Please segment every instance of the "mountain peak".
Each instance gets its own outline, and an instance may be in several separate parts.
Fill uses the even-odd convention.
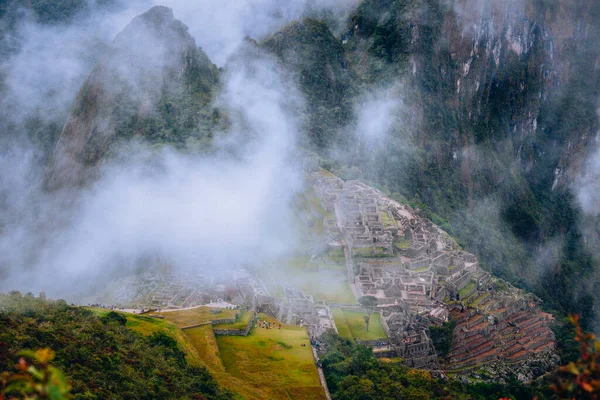
[[[156,5],[148,11],[134,18],[115,38],[112,44],[80,89],[69,117],[58,139],[46,183],[49,189],[82,185],[94,172],[94,168],[110,151],[111,147],[118,139],[138,135],[155,142],[181,143],[190,134],[200,135],[199,128],[205,116],[218,76],[218,71],[188,32],[188,27],[175,18],[172,9]],[[166,99],[177,102],[178,108],[170,108]]]

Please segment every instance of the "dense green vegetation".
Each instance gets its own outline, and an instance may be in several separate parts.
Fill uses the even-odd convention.
[[[85,82],[75,101],[72,114],[77,120],[74,130],[81,129],[81,125],[104,118],[106,110],[110,110],[110,118],[115,127],[115,138],[126,140],[140,134],[152,144],[170,144],[180,148],[199,140],[206,148],[213,132],[217,129],[221,114],[210,106],[219,81],[219,71],[202,50],[196,46],[185,25],[174,18],[170,9],[155,7],[134,19],[116,39]],[[140,35],[150,36],[166,61],[162,63],[152,63],[152,57],[139,52],[135,38]],[[92,163],[97,162],[95,155],[102,156],[107,144],[98,139],[91,135],[84,159]],[[130,63],[131,72],[125,74],[119,69],[125,63]],[[147,109],[149,100],[155,109],[151,112]],[[140,96],[139,91],[143,91],[145,96]]]
[[[445,323],[441,326],[430,326],[429,329],[430,333],[430,337],[439,356],[444,357],[450,352],[452,344],[453,334],[456,324],[455,322],[451,321]]]
[[[548,390],[544,391],[531,387],[526,387],[514,379],[505,385],[482,383],[466,385],[450,378],[444,380],[433,378],[428,371],[412,370],[397,362],[386,362],[376,359],[371,349],[339,336],[333,333],[326,333],[323,338],[326,345],[326,352],[322,357],[323,370],[333,399],[337,400],[406,399],[416,400],[439,399],[457,399],[498,400],[499,398],[532,399],[537,395],[539,400],[547,398]]]
[[[279,32],[263,41],[260,46],[277,55],[281,62],[293,71],[296,80],[306,98],[307,118],[304,128],[304,132],[307,139],[303,144],[311,149],[319,151],[334,146],[339,146],[346,142],[344,136],[339,130],[352,116],[353,75],[341,44],[333,35],[324,23],[308,18],[301,21],[292,22]]]
[[[88,16],[93,13],[117,10],[124,4],[117,0],[3,0],[0,4],[0,55],[5,56],[17,50],[22,39],[18,30],[19,25],[24,19],[32,20],[41,25],[49,25],[53,26],[73,23],[78,18]]]
[[[90,10],[90,5],[88,1],[74,0],[7,0],[0,3],[0,18],[7,17],[15,18],[19,11],[29,11],[37,22],[48,24],[55,24],[59,23],[70,22],[76,14]],[[112,1],[101,1],[100,3],[115,3]]]
[[[189,364],[175,339],[164,330],[145,337],[124,325],[128,321],[121,314],[109,313],[103,317],[99,317],[89,310],[69,306],[63,301],[47,302],[28,294],[24,296],[14,291],[8,295],[0,295],[0,370],[12,371],[17,360],[15,355],[22,349],[35,349],[49,347],[57,353],[53,363],[64,372],[71,386],[74,399],[174,399],[187,398],[230,399],[232,395],[219,387],[205,368]]]

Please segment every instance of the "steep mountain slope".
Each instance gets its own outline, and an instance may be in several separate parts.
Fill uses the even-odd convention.
[[[485,2],[474,0],[439,1],[389,0],[364,0],[352,17],[348,30],[337,42],[313,20],[292,24],[263,42],[294,74],[311,104],[326,105],[309,109],[309,139],[328,165],[344,177],[345,170],[401,194],[429,211],[433,219],[458,238],[462,245],[480,255],[483,264],[504,277],[537,292],[559,312],[578,312],[592,319],[593,289],[587,283],[597,264],[585,243],[592,239],[583,236],[581,211],[573,198],[573,183],[593,150],[599,123],[596,109],[600,95],[600,4],[592,1],[515,1]],[[334,89],[335,99],[363,101],[357,94],[366,90],[377,94],[390,87],[398,105],[393,111],[398,118],[390,124],[388,136],[379,138],[381,151],[358,142],[352,134],[358,114],[367,112],[366,120],[377,120],[386,110],[367,111],[340,106],[340,114],[323,89]],[[331,59],[332,54],[350,71],[348,75],[324,68]],[[330,77],[343,78],[344,85],[333,85],[326,79]]]
[[[407,159],[396,161],[393,148],[381,154],[378,161],[364,171],[365,176],[427,206],[450,222],[453,233],[470,249],[477,252],[485,263],[503,276],[526,285],[541,284],[535,289],[549,301],[557,291],[563,295],[551,301],[551,307],[591,315],[589,288],[579,291],[577,281],[593,271],[593,262],[584,246],[580,227],[581,217],[572,197],[570,184],[580,172],[580,167],[592,150],[598,126],[596,108],[600,93],[600,18],[600,5],[591,1],[505,1],[499,2],[453,1],[365,0],[354,15],[350,29],[343,38],[351,63],[364,84],[383,85],[398,82],[404,86],[403,100],[412,121],[402,131],[417,150]],[[558,255],[546,257],[549,243],[558,248]],[[401,173],[389,173],[394,165],[402,165]],[[541,279],[547,273],[555,279]]]
[[[197,48],[185,25],[175,19],[171,10],[165,7],[158,6],[137,17],[116,37],[111,47],[89,76],[77,95],[71,113],[57,142],[46,185],[52,190],[66,185],[78,185],[84,183],[99,162],[110,150],[112,145],[120,139],[139,135],[153,142],[168,142],[179,146],[190,136],[198,138],[208,137],[215,121],[209,106],[214,91],[218,84],[219,72],[201,49]]]
[[[212,375],[187,348],[176,332],[177,328],[162,321],[154,321],[148,317],[105,311],[101,317],[82,307],[70,307],[62,300],[53,301],[34,297],[30,294],[23,296],[18,292],[12,292],[8,295],[0,294],[0,371],[16,371],[16,353],[23,349],[36,349],[50,347],[56,354],[55,363],[65,374],[72,389],[72,399],[124,399],[191,398],[223,400],[233,398],[234,394],[218,384]]]
[[[318,149],[323,149],[333,145],[338,145],[344,142],[343,135],[337,130],[351,117],[352,109],[351,98],[353,91],[352,86],[354,75],[346,58],[344,49],[324,23],[313,19],[308,18],[301,21],[295,21],[260,43],[261,47],[275,54],[283,64],[290,68],[305,96],[307,101],[308,120],[305,127],[311,145]]]
[[[600,6],[591,0],[518,1],[364,0],[352,18],[346,33],[338,40],[323,23],[309,18],[293,23],[255,45],[274,54],[295,79],[307,100],[301,144],[320,155],[343,178],[346,171],[400,194],[429,211],[430,217],[481,258],[482,264],[505,278],[533,290],[560,312],[578,312],[591,318],[594,301],[589,278],[596,267],[581,230],[581,213],[573,199],[571,184],[590,153],[599,124],[596,109],[600,91]],[[168,9],[158,6],[134,20],[115,40],[113,46],[82,87],[55,150],[47,181],[49,188],[83,183],[116,141],[136,136],[183,147],[190,136],[204,146],[222,118],[210,106],[220,74]],[[390,123],[390,137],[381,137],[380,151],[353,141],[356,122],[364,110],[356,105],[365,89],[374,94],[393,86],[401,117]],[[377,119],[384,110],[377,109],[365,118]]]

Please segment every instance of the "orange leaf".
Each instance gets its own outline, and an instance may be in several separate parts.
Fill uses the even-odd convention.
[[[581,383],[582,388],[586,391],[591,393],[593,391],[593,387],[588,383],[586,382],[582,382],[584,383]]]

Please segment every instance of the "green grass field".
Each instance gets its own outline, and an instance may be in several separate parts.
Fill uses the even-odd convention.
[[[386,254],[386,249],[381,247],[365,247],[363,248],[353,248],[352,253],[354,257],[371,258],[371,257],[376,258],[381,258],[390,257],[390,255]]]
[[[380,321],[380,315],[377,313],[373,313],[370,319],[369,330],[367,331],[364,319],[367,314],[362,312],[346,310],[342,310],[341,308],[332,308],[332,312],[339,335],[350,339],[367,340],[387,339],[387,338]]]
[[[165,317],[165,320],[173,323],[179,327],[183,327],[210,321],[212,320],[219,319],[234,318],[238,311],[227,309],[221,309],[219,313],[213,313],[213,310],[219,310],[214,308],[206,307],[199,307],[197,308],[156,313]]]
[[[304,328],[290,325],[283,325],[281,329],[275,329],[253,328],[249,336],[221,336],[216,338],[220,355],[226,372],[267,394],[269,398],[303,400],[325,398],[318,376],[311,351],[309,339]],[[265,319],[278,324],[275,320],[261,315],[261,320]],[[307,347],[301,347],[302,342]]]
[[[353,339],[354,337],[347,323],[346,318],[342,309],[340,308],[331,308],[332,315],[334,319],[339,335],[346,338]]]
[[[385,212],[381,212],[379,213],[380,217],[380,220],[384,227],[385,228],[392,226],[394,223],[393,219],[389,217],[389,215]]]
[[[396,248],[400,249],[400,250],[409,248],[411,245],[411,240],[397,239],[399,240],[394,241],[394,244]]]
[[[320,273],[317,266],[309,263],[310,258],[306,256],[296,256],[278,260],[259,272],[271,295],[276,296],[283,297],[283,293],[279,283],[282,283],[296,289],[302,290],[305,294],[313,296],[316,301],[321,300],[345,303],[353,303],[356,301],[347,282],[344,264],[323,264],[323,269]]]
[[[296,273],[303,273],[307,271],[313,270],[317,270],[317,265],[310,263],[310,257],[304,255],[302,256],[296,256],[282,259],[277,262],[280,268],[284,269],[284,270]]]
[[[336,247],[338,248],[333,248],[329,250],[327,254],[328,256],[329,257],[335,259],[335,258],[339,258],[343,260],[345,260],[345,256],[344,249],[340,247]]]
[[[218,345],[214,335],[212,325],[209,324],[187,329],[184,332],[184,333],[189,342],[194,346],[198,353],[198,355],[205,365],[212,371],[219,371],[224,372],[225,370],[220,357]]]
[[[326,399],[315,366],[307,334],[304,328],[290,325],[282,325],[282,329],[272,329],[254,328],[249,336],[229,336],[215,337],[210,324],[192,328],[182,331],[175,323],[176,321],[183,326],[190,325],[191,317],[195,322],[198,317],[207,316],[206,310],[194,309],[163,313],[172,314],[169,318],[161,319],[127,313],[121,313],[127,317],[127,327],[143,335],[150,335],[155,332],[165,331],[173,336],[186,354],[188,363],[205,366],[220,384],[235,393],[237,399],[290,399],[295,400]],[[111,310],[95,308],[87,308],[100,317],[107,315]],[[248,321],[253,313],[245,312],[238,319]],[[261,315],[272,323],[276,320]],[[306,343],[307,347],[302,347],[299,343]],[[230,327],[235,324],[226,324],[222,326]]]
[[[332,280],[330,281],[315,273],[316,276],[312,277],[314,281],[306,281],[300,285],[299,289],[303,291],[308,295],[312,295],[315,300],[323,300],[332,302],[349,303],[353,303],[356,301],[348,284],[345,279],[341,280]]]
[[[320,262],[318,265],[321,270],[345,270],[346,267],[344,263],[335,262],[331,263],[325,262]]]

